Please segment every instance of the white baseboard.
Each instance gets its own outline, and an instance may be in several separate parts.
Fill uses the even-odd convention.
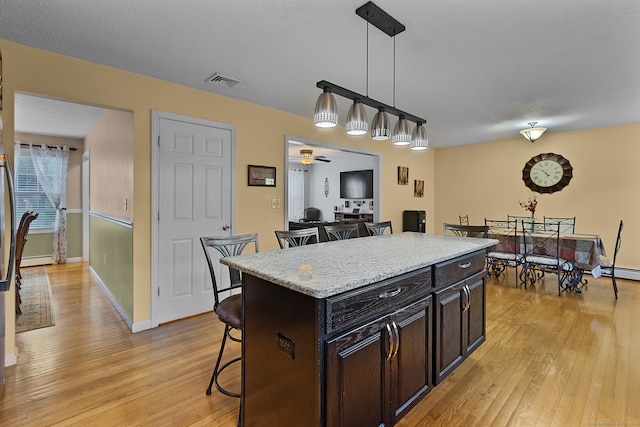
[[[92,267],[90,266],[90,271],[109,300],[133,333],[134,333],[149,329],[151,328],[151,323],[150,319],[140,322],[133,323],[129,316],[116,299]]]
[[[5,354],[5,360],[4,362],[6,367],[18,364],[17,363],[17,354],[18,350],[19,349],[15,348],[13,353],[11,353]]]
[[[637,281],[640,281],[640,270],[636,270],[632,269],[616,267],[616,277],[619,278]],[[603,274],[602,276],[610,277],[609,275]]]
[[[49,256],[47,257],[41,257],[23,258],[21,261],[21,267],[28,267],[46,265],[52,265],[54,260]],[[72,258],[67,258],[66,263],[80,262],[83,261],[82,257],[76,257]]]

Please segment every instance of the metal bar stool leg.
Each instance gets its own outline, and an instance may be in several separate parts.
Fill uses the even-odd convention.
[[[218,377],[223,371],[226,368],[232,364],[237,362],[241,360],[241,356],[233,359],[221,366],[220,365],[223,355],[226,343],[228,337],[235,341],[239,341],[229,335],[231,328],[230,326],[226,325],[219,353],[216,364],[214,368],[210,382],[208,387],[206,391],[206,395],[211,395],[212,387],[215,383],[216,388],[222,393],[228,396],[233,397],[240,397],[240,394],[229,391],[220,386],[218,382]]]

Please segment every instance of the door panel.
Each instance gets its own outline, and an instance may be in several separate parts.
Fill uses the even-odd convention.
[[[227,236],[231,234],[230,229],[224,230],[224,226],[231,225],[231,210],[232,130],[165,118],[159,118],[158,229],[158,324],[212,310],[213,304],[212,284],[199,238],[203,236]],[[222,283],[228,282],[228,274],[220,274],[221,265],[215,263],[217,277],[222,277]]]

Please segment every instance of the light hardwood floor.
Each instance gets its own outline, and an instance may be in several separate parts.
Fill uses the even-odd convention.
[[[403,419],[397,426],[555,426],[640,425],[640,283],[619,280],[620,299],[615,301],[609,278],[592,281],[582,295],[556,295],[555,281],[536,289],[515,289],[512,278],[490,280],[487,289],[487,341]],[[89,273],[86,264],[77,263],[66,266],[48,266],[56,326],[17,334],[18,365],[7,368],[4,394],[0,402],[0,425],[31,426],[134,426],[235,426],[239,401],[216,392],[207,397],[205,393],[222,331],[221,323],[211,313],[171,323],[152,330],[131,334]],[[238,387],[239,369],[227,385]],[[229,347],[239,354],[238,345]]]

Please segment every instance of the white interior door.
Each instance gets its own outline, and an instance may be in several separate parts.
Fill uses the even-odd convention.
[[[162,323],[212,310],[213,304],[212,285],[202,247],[199,240],[200,236],[231,236],[232,202],[232,130],[164,118],[159,119],[158,192],[158,290],[157,321]],[[216,269],[222,267],[216,262]]]

